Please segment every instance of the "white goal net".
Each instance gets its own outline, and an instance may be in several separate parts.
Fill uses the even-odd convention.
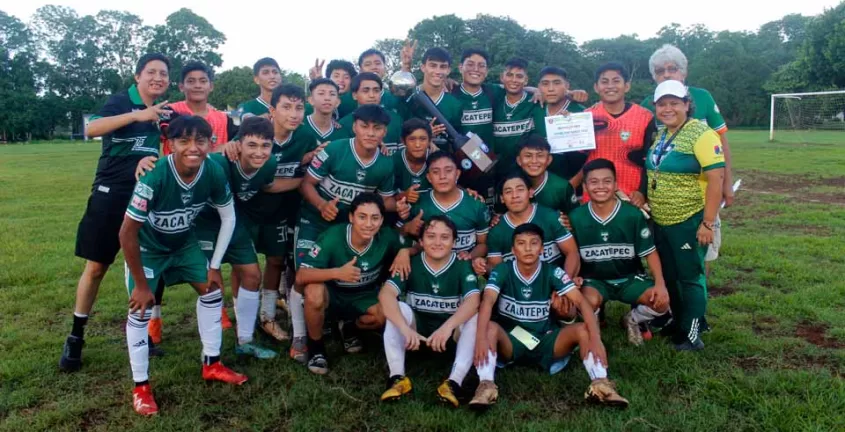
[[[771,98],[770,141],[779,141],[809,143],[833,143],[845,139],[845,134],[840,135],[836,132],[845,132],[845,90],[807,93],[773,94]]]

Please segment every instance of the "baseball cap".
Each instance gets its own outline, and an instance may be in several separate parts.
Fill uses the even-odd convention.
[[[655,91],[653,100],[655,103],[664,96],[673,96],[684,99],[688,97],[687,87],[681,82],[676,80],[667,80],[658,85]]]

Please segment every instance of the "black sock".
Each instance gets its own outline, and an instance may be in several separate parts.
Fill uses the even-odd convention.
[[[212,365],[219,362],[220,360],[220,356],[203,356],[203,360],[205,365]]]
[[[157,306],[161,306],[162,304],[163,294],[165,290],[165,287],[164,278],[160,278],[159,281],[155,294],[154,293],[155,299],[155,303],[153,303]]]
[[[73,321],[73,325],[71,335],[80,338],[84,338],[84,328],[88,320],[88,316],[81,317],[74,312]]]
[[[135,385],[136,388],[139,387],[149,384],[149,382],[150,381],[146,380],[141,382],[136,382]]]
[[[325,355],[325,351],[324,344],[322,339],[319,340],[315,340],[309,337],[308,338],[307,343],[308,351],[312,356],[317,354],[321,354]]]

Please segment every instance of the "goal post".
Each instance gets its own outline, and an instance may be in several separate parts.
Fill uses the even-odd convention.
[[[803,142],[815,131],[845,131],[845,90],[815,92],[772,94],[770,102],[770,120],[769,141],[774,141],[776,132],[794,132]]]

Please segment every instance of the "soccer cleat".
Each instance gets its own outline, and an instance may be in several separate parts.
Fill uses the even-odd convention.
[[[262,318],[261,323],[261,327],[264,332],[271,336],[279,342],[283,342],[289,340],[290,336],[288,332],[281,328],[281,326],[275,320],[271,319],[266,319]]]
[[[644,341],[649,341],[653,338],[653,334],[650,327],[647,323],[640,323],[639,326],[642,337]]]
[[[628,406],[629,402],[617,393],[616,387],[615,383],[605,378],[597,379],[592,382],[585,393],[585,398],[588,402],[597,403],[609,406],[624,408]]]
[[[639,324],[635,322],[631,310],[623,316],[622,321],[622,326],[626,329],[628,341],[633,345],[637,346],[641,346],[643,343],[643,336]]]
[[[457,395],[459,393],[460,387],[456,382],[446,379],[437,389],[438,398],[442,401],[451,405],[457,408],[460,404]]]
[[[202,370],[202,376],[205,381],[219,381],[231,384],[238,385],[245,383],[248,379],[246,375],[238,373],[228,368],[219,361],[211,365],[203,365]]]
[[[320,375],[324,375],[328,373],[328,363],[326,357],[322,354],[316,354],[308,360],[307,367],[312,373]]]
[[[159,347],[152,341],[152,337],[148,335],[148,357],[163,357],[166,352]]]
[[[469,402],[469,406],[475,409],[486,408],[496,403],[498,399],[498,389],[493,381],[486,380],[482,380],[477,388],[473,399]]]
[[[308,361],[308,351],[307,346],[306,337],[294,337],[289,352],[290,358],[301,364],[306,364]]]
[[[234,326],[233,325],[228,315],[225,307],[221,307],[221,323],[222,329],[227,330],[225,329],[230,329]]]
[[[60,370],[67,372],[76,372],[82,368],[81,354],[84,343],[83,339],[75,336],[69,335],[63,347],[63,352],[59,364]]]
[[[357,337],[357,329],[354,329],[352,335],[347,335],[348,332],[344,332],[344,328],[354,326],[356,325],[354,323],[341,321],[339,325],[340,334],[342,338],[345,351],[350,354],[354,354],[359,353],[363,351],[363,344],[359,337]]]
[[[702,340],[698,338],[695,343],[688,341],[688,340],[680,344],[675,344],[674,347],[676,351],[684,352],[688,351],[692,352],[696,351],[700,351],[704,349],[704,344]]]
[[[160,344],[162,340],[162,319],[159,317],[150,319],[148,326],[148,333],[153,343]]]
[[[251,356],[258,359],[271,359],[277,357],[278,354],[275,351],[261,347],[251,342],[250,343],[240,344],[236,345],[235,351],[237,355],[246,355]]]
[[[141,386],[136,386],[133,390],[133,407],[136,413],[146,416],[154,415],[158,413],[158,407],[155,401],[149,383]]]
[[[397,375],[389,378],[387,390],[381,395],[380,400],[384,402],[394,401],[399,399],[412,391],[412,383],[408,377]]]

